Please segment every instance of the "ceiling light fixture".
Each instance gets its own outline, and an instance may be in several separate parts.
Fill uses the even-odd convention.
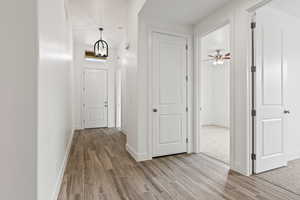
[[[104,29],[103,28],[99,28],[100,34],[100,40],[97,41],[94,45],[94,53],[96,57],[98,57],[107,58],[108,56],[108,46],[107,42],[103,40],[103,33]]]
[[[208,55],[209,58],[211,58],[203,61],[212,61],[212,64],[215,65],[222,65],[224,64],[226,60],[230,60],[231,58],[231,53],[224,54],[220,53],[224,50],[219,49],[215,50],[215,54],[213,55]]]

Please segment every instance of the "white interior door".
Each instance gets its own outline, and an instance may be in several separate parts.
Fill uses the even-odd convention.
[[[287,165],[285,147],[286,132],[285,105],[286,68],[285,49],[286,44],[284,27],[283,29],[280,22],[280,16],[275,12],[266,8],[262,8],[257,11],[256,19],[257,23],[256,32],[256,60],[257,64],[256,83],[256,107],[257,111],[255,137],[255,151],[256,155],[255,168],[255,173],[259,173]]]
[[[108,127],[108,99],[107,82],[108,84],[107,75],[107,70],[89,69],[84,70],[84,106],[83,104],[84,110],[84,128],[93,128]]]
[[[187,115],[186,111],[187,101],[187,84],[186,80],[187,68],[187,60],[186,39],[184,38],[158,33],[153,33],[152,38],[153,38],[152,55],[153,55],[152,62],[152,74],[153,114],[153,156],[161,156],[187,152]]]

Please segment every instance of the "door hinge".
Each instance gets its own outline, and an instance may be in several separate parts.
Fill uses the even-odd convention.
[[[189,79],[187,75],[186,77],[186,81],[188,82],[188,78]]]
[[[255,117],[256,115],[256,110],[254,108],[251,112],[252,117]]]
[[[252,66],[251,68],[251,72],[254,73],[256,72],[256,66]]]
[[[190,142],[189,141],[187,137],[186,139],[186,143]]]
[[[252,153],[254,154],[251,154],[251,158],[252,160],[256,160],[256,154]]]
[[[186,49],[187,51],[188,49],[188,45],[187,43],[185,47]]]
[[[188,107],[186,107],[186,112],[188,112]]]
[[[255,29],[256,27],[256,22],[252,22],[251,25],[251,29]]]

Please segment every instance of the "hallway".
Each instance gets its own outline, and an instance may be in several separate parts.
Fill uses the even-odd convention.
[[[77,131],[75,134],[68,163],[59,197],[58,200],[124,200],[128,199],[137,200],[171,200],[175,199],[182,200],[186,199],[193,200],[217,200],[221,199],[236,200],[244,200],[248,199],[255,200],[287,200],[285,199],[295,200],[300,199],[300,197],[296,195],[255,177],[251,178],[245,177],[233,172],[229,172],[225,165],[221,164],[201,155],[181,155],[158,158],[153,160],[139,163],[135,162],[125,150],[126,136],[114,129],[88,129],[90,130]]]

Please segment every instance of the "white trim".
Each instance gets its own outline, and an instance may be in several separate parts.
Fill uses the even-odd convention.
[[[260,0],[262,1],[252,6],[248,9],[246,10],[250,13],[253,13],[254,12],[258,9],[266,5],[272,1],[274,0]]]
[[[149,160],[148,155],[147,153],[138,153],[128,144],[126,144],[126,148],[127,152],[131,155],[134,160],[138,162],[145,161]]]
[[[300,159],[300,154],[298,153],[299,154],[288,155],[287,157],[287,161],[290,162],[291,161]]]
[[[72,132],[69,139],[66,150],[64,158],[59,174],[58,178],[53,195],[52,196],[52,200],[57,200],[59,195],[60,190],[63,182],[63,179],[65,171],[68,161],[72,144],[74,136],[75,131],[72,131]]]
[[[252,147],[252,143],[254,142],[252,139],[252,116],[251,112],[252,108],[252,77],[251,68],[252,62],[251,64],[252,54],[252,42],[251,35],[252,37],[252,32],[251,28],[250,23],[255,22],[256,22],[255,17],[255,11],[251,12],[249,12],[249,16],[248,21],[249,21],[248,38],[250,38],[248,44],[248,56],[249,60],[247,64],[248,71],[247,69],[248,76],[247,74],[248,80],[248,89],[247,93],[248,97],[247,107],[248,113],[248,128],[249,132],[248,136],[249,146],[248,150],[249,160],[248,166],[249,170],[247,174],[252,175],[253,170],[252,161],[251,155],[253,151]]]
[[[193,34],[182,34],[182,33],[166,31],[166,30],[150,26],[148,29],[148,61],[147,65],[148,73],[148,126],[148,160],[151,160],[153,157],[153,144],[152,119],[153,121],[151,109],[152,111],[152,53],[152,33],[156,32],[159,33],[171,35],[185,38],[187,42],[188,46],[187,55],[187,74],[189,78],[187,88],[187,102],[189,111],[187,115],[187,134],[188,140],[187,149],[187,153],[191,153],[195,152],[194,146],[195,136],[193,129],[193,91]]]

